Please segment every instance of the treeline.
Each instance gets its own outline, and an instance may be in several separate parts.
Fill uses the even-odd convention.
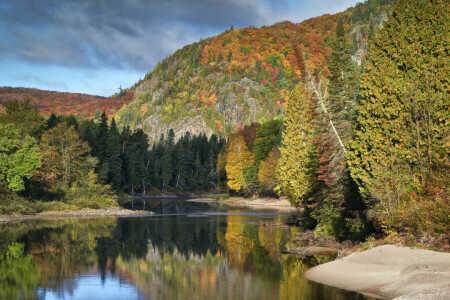
[[[219,178],[215,168],[218,154],[225,143],[225,139],[220,139],[213,135],[208,139],[205,135],[191,136],[188,132],[176,142],[173,130],[169,131],[168,137],[161,136],[160,140],[150,148],[148,139],[141,129],[131,130],[127,127],[119,131],[113,118],[109,121],[107,116],[103,113],[98,122],[91,120],[84,120],[79,124],[73,116],[65,117],[52,115],[47,122],[48,128],[52,128],[63,121],[79,131],[81,139],[87,142],[91,149],[90,154],[98,159],[98,163],[95,169],[100,183],[111,185],[115,193],[146,194],[150,192],[154,194],[162,191],[181,192],[208,191],[216,188]]]
[[[79,131],[77,119],[73,116],[61,118],[52,117],[47,120],[40,114],[38,109],[32,107],[28,98],[21,102],[15,100],[5,103],[5,113],[0,115],[0,213],[28,213],[50,209],[74,209],[78,207],[89,207],[96,208],[116,205],[110,186],[99,184],[95,170],[99,160],[91,154],[91,148],[87,142],[82,139]]]
[[[208,139],[205,135],[197,136],[185,135],[175,142],[175,135],[173,131],[149,148],[148,138],[141,129],[133,130],[125,128],[119,132],[113,117],[110,121],[104,112],[98,120],[78,120],[74,115],[60,116],[52,115],[46,120],[30,103],[29,98],[21,102],[15,100],[5,103],[5,113],[0,116],[0,200],[1,212],[21,212],[25,213],[47,209],[69,209],[73,207],[97,207],[115,205],[113,198],[114,194],[158,194],[166,191],[179,193],[216,190],[220,180],[225,180],[225,175],[216,171],[217,159],[226,141],[213,135]]]
[[[300,48],[294,48],[301,75],[301,82],[290,94],[284,106],[283,128],[278,125],[268,134],[266,124],[249,126],[231,137],[219,159],[218,169],[226,169],[229,189],[246,194],[273,193],[284,195],[296,206],[303,208],[305,217],[319,234],[341,238],[346,237],[363,238],[375,229],[388,233],[399,231],[412,233],[416,236],[430,235],[441,238],[448,234],[449,208],[448,199],[449,177],[449,163],[448,122],[449,118],[448,85],[449,58],[448,31],[449,10],[444,1],[398,1],[398,5],[388,20],[370,42],[368,57],[362,76],[351,58],[351,46],[342,19],[338,20],[335,37],[330,43],[332,51],[328,61],[328,74],[325,80],[311,74]],[[268,145],[261,157],[260,144]],[[281,129],[282,133],[281,143],[278,137]],[[263,138],[274,142],[261,142]]]

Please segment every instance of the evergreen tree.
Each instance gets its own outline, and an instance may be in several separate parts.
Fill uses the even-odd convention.
[[[311,191],[312,171],[310,167],[313,150],[312,138],[313,134],[312,119],[312,112],[310,95],[301,82],[293,91],[290,96],[285,108],[284,131],[283,129],[282,145],[279,150],[281,154],[277,171],[277,177],[280,183],[278,188],[287,196],[289,200],[294,206],[299,207],[303,206],[307,204],[308,194]]]
[[[114,117],[109,128],[106,147],[106,161],[108,165],[109,169],[108,178],[108,182],[112,185],[115,190],[119,190],[121,186],[122,182],[122,163],[121,154],[120,135],[116,125]]]
[[[46,128],[46,123],[44,119],[40,114],[38,109],[33,108],[31,105],[31,100],[27,98],[22,102],[15,100],[10,101],[4,104],[5,110],[6,113],[0,115],[0,124],[15,124],[17,128],[21,128],[21,133],[23,137],[28,136],[32,137],[39,141],[42,134]]]
[[[97,135],[96,139],[97,141],[97,156],[99,160],[99,164],[97,168],[98,178],[100,183],[105,184],[108,182],[109,166],[106,160],[106,150],[108,134],[108,118],[105,112],[103,112],[99,123]]]
[[[108,133],[108,117],[107,117],[105,112],[103,112],[101,116],[98,128],[97,137],[97,145],[98,143],[97,152],[97,156],[100,161],[100,163],[104,163],[106,156],[106,148]]]
[[[321,132],[315,142],[319,151],[319,156],[320,166],[318,172],[319,180],[323,181],[327,190],[327,197],[331,199],[338,208],[343,206],[345,190],[345,184],[350,178],[346,165],[345,149],[339,143],[337,137],[338,135],[344,144],[351,138],[352,130],[352,116],[355,112],[357,85],[357,79],[355,66],[351,59],[350,52],[350,45],[348,41],[342,18],[338,18],[336,33],[336,38],[332,43],[332,52],[328,63],[328,67],[330,71],[328,88],[329,94],[326,102],[330,118],[335,126],[337,135],[332,131],[334,130],[327,125],[328,121],[326,116],[318,118],[318,127]]]
[[[441,192],[449,185],[449,147],[448,132],[450,116],[448,96],[449,84],[449,39],[450,17],[448,1],[412,0],[401,0],[370,46],[370,57],[361,81],[361,100],[354,138],[351,142],[348,157],[351,174],[358,184],[361,191],[376,203],[379,219],[388,229],[395,224],[396,220],[406,221],[407,212],[405,208],[413,202],[415,206],[418,200],[437,201]],[[434,209],[427,211],[431,215],[439,212]]]

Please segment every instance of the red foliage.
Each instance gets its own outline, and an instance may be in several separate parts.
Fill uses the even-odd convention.
[[[14,99],[21,100],[29,97],[33,106],[39,109],[42,114],[49,115],[53,112],[57,114],[64,114],[69,112],[70,114],[84,116],[88,119],[93,119],[95,112],[98,108],[102,113],[104,110],[107,115],[111,115],[120,109],[125,104],[129,103],[132,99],[134,95],[134,91],[128,89],[125,95],[118,97],[105,97],[76,93],[70,93],[42,90],[31,88],[22,88],[0,87],[0,105]]]

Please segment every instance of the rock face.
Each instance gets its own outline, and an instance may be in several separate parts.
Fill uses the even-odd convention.
[[[212,108],[223,118],[225,122],[239,126],[243,126],[251,124],[257,121],[257,116],[262,108],[258,100],[252,98],[250,94],[251,90],[258,92],[263,85],[245,77],[239,81],[233,82],[229,82],[217,89],[217,101]],[[166,121],[162,113],[163,108],[162,104],[151,104],[152,114],[145,117],[140,123],[135,125],[136,128],[141,128],[149,137],[150,144],[155,143],[163,134],[166,138],[170,130],[174,131],[176,141],[188,132],[192,135],[196,135],[205,134],[208,138],[216,132],[205,122],[204,116],[204,112],[196,106],[190,104],[186,104],[186,109],[189,113],[189,116],[180,117],[170,122]],[[142,99],[151,99],[151,103],[157,103],[163,96],[165,91],[168,87],[167,81],[161,84],[159,76],[153,76],[149,79],[145,80],[136,88],[136,92],[133,101],[137,103],[142,102]],[[217,73],[207,79],[211,80],[218,81],[223,79],[224,73]]]
[[[145,132],[149,137],[150,143],[157,141],[163,134],[166,138],[170,130],[173,130],[175,135],[175,141],[179,140],[183,135],[188,132],[192,135],[196,135],[205,134],[208,138],[215,132],[207,126],[202,116],[198,115],[194,117],[185,117],[181,119],[173,121],[172,123],[166,124],[164,120],[158,113],[147,117],[139,127],[146,128]]]
[[[352,40],[356,42],[357,48],[355,52],[351,57],[354,62],[361,66],[364,55],[367,51],[368,44],[366,39],[364,38],[363,31],[363,26],[359,24],[354,26],[351,30],[352,36],[353,34]],[[372,24],[377,28],[382,28],[383,22],[387,20],[388,16],[386,11],[382,11],[381,13],[374,17]]]
[[[209,137],[213,134],[227,136],[244,126],[257,122],[261,123],[277,117],[283,118],[283,103],[289,100],[290,93],[299,82],[301,72],[292,45],[294,40],[304,53],[304,63],[319,76],[326,77],[326,68],[329,49],[325,46],[335,35],[334,29],[336,22],[336,15],[326,15],[296,24],[287,21],[259,28],[230,29],[219,35],[184,47],[162,61],[138,84],[132,101],[117,112],[116,117],[119,126],[128,126],[133,129],[140,128],[149,136],[150,145],[173,129],[176,141],[187,132],[193,135],[204,134]],[[358,65],[362,64],[367,47],[368,23],[378,28],[387,17],[386,11],[379,14],[380,10],[366,7],[361,10],[352,21],[349,34],[353,44],[353,59]],[[374,17],[367,19],[368,12],[373,10]],[[351,10],[341,14],[352,14]]]

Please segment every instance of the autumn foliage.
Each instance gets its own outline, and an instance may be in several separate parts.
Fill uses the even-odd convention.
[[[42,90],[31,88],[22,88],[0,87],[0,108],[7,102],[14,99],[22,101],[27,98],[31,100],[31,105],[39,110],[41,114],[49,116],[53,113],[59,115],[74,115],[90,119],[94,119],[96,111],[102,112],[105,111],[107,115],[111,115],[118,111],[123,105],[131,101],[135,92],[131,90],[114,97],[103,97],[77,93],[73,93],[50,91]]]

